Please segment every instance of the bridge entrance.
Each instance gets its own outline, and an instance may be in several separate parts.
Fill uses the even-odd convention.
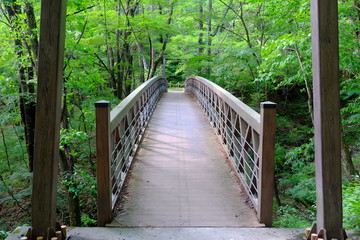
[[[114,209],[115,213],[111,226],[128,227],[251,227],[262,226],[257,219],[250,200],[242,189],[238,178],[218,138],[194,98],[183,91],[171,91],[163,95],[153,114],[138,151],[134,158],[134,162],[126,185],[122,192]]]
[[[155,77],[145,82],[111,111],[109,102],[103,101],[96,102],[97,181],[98,199],[97,198],[98,226],[108,225],[114,218],[113,213],[118,214],[113,223],[120,226],[259,226],[258,222],[270,227],[272,222],[272,209],[274,166],[275,104],[270,102],[262,102],[260,114],[217,85],[201,77],[191,77],[185,83],[186,93],[178,91],[167,93],[167,81],[161,77]],[[135,158],[137,159],[127,189],[127,193],[121,195],[126,177]],[[122,205],[115,207],[119,199]],[[241,200],[241,195],[248,196]]]

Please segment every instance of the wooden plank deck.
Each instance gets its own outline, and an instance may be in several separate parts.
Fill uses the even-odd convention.
[[[116,207],[118,211],[113,221],[109,226],[120,227],[256,227],[261,226],[255,217],[255,213],[248,204],[234,173],[230,167],[226,155],[206,118],[203,114],[199,106],[191,96],[181,91],[173,91],[165,94],[159,103],[153,115],[133,165],[124,194]]]

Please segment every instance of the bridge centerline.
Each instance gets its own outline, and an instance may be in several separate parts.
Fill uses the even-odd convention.
[[[122,209],[115,217],[111,225],[136,227],[145,226],[163,227],[188,226],[239,227],[260,226],[254,212],[245,202],[241,188],[236,179],[235,173],[230,175],[231,169],[227,162],[227,157],[205,116],[201,112],[199,106],[192,97],[182,92],[169,92],[164,95],[155,110],[135,159],[134,166],[126,190],[126,200],[121,203]]]

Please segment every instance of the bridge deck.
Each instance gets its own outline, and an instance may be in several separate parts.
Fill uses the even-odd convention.
[[[252,209],[247,205],[245,196],[231,169],[228,164],[227,158],[220,145],[206,118],[193,98],[182,91],[174,91],[165,94],[159,103],[153,115],[135,160],[125,191],[117,208],[119,212],[110,225],[125,227],[230,227],[253,227],[260,226]]]

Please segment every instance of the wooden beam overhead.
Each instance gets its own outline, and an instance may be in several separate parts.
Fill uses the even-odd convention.
[[[35,134],[35,147],[33,185],[32,202],[32,237],[43,236],[46,238],[49,228],[55,228],[56,222],[56,197],[58,174],[59,140],[61,108],[62,84],[63,72],[64,50],[65,26],[66,0],[42,0],[41,5],[40,36],[39,58],[38,81]]]
[[[318,233],[322,229],[326,229],[327,239],[337,238],[338,239],[344,239],[342,227],[342,197],[341,166],[341,132],[340,119],[339,74],[338,29],[338,9],[337,0],[311,0],[312,30],[313,79],[314,111],[315,145],[316,179],[317,205],[317,229]]]

